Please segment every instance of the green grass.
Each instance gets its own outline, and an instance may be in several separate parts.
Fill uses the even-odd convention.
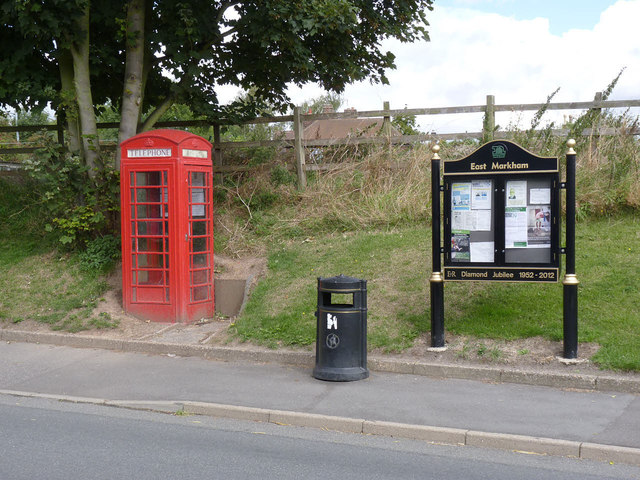
[[[400,351],[410,346],[417,337],[428,329],[428,312],[425,294],[427,290],[424,275],[428,241],[422,229],[407,229],[401,231],[334,235],[274,248],[268,259],[269,274],[256,287],[241,318],[234,324],[234,331],[241,340],[249,340],[273,347],[280,345],[310,345],[315,341],[316,321],[314,314],[317,306],[317,277],[330,277],[342,274],[368,280],[368,343],[371,348],[380,348],[386,351]],[[417,295],[425,301],[405,301]]]
[[[94,328],[108,328],[116,325],[110,318],[92,318],[92,312],[100,297],[108,288],[103,277],[84,268],[77,254],[62,254],[56,252],[53,240],[45,235],[42,218],[43,214],[35,198],[29,194],[34,190],[28,186],[0,180],[0,293],[0,322],[19,323],[28,319],[47,324],[53,329],[73,332]]]
[[[96,275],[88,273],[82,269],[79,262],[75,256],[59,255],[52,252],[35,254],[21,258],[11,254],[14,250],[3,250],[3,241],[0,245],[0,289],[3,293],[0,303],[0,321],[16,323],[29,319],[50,325],[53,330],[61,330],[73,332],[93,328],[105,327],[107,319],[92,318],[92,312],[100,298],[108,287],[104,279]]]
[[[594,342],[603,346],[592,360],[604,368],[640,370],[640,245],[640,217],[636,215],[625,215],[613,218],[605,218],[580,222],[577,227],[576,252],[576,270],[580,283],[578,325],[580,342]],[[452,333],[482,338],[511,339],[539,336],[556,341],[562,341],[562,286],[558,284],[536,285],[532,284],[450,283],[445,288],[445,328]]]
[[[234,330],[239,339],[275,347],[282,345],[311,345],[315,340],[315,311],[317,304],[317,278],[342,274],[368,279],[368,348],[392,352],[401,351],[411,346],[417,337],[429,331],[430,231],[426,228],[406,228],[392,231],[318,237],[311,241],[291,243],[274,247],[269,256],[267,277],[258,284],[242,317],[235,322]],[[640,371],[640,217],[630,215],[581,221],[577,227],[577,274],[579,281],[579,342],[598,342],[602,347],[593,360],[603,368]],[[556,341],[562,341],[562,284],[452,282],[445,285],[445,328],[447,332],[473,337],[510,340],[537,336]],[[482,353],[492,357],[498,354],[487,350]]]

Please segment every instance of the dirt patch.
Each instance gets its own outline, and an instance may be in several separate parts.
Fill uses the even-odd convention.
[[[267,267],[267,262],[265,257],[251,257],[233,258],[221,255],[216,255],[214,268],[216,278],[225,279],[252,279],[253,284],[266,273]]]
[[[119,322],[118,328],[114,329],[85,332],[85,334],[114,336],[114,334],[122,338],[143,338],[157,332],[160,324],[137,318],[124,312],[122,304],[122,272],[119,266],[108,279],[109,289],[106,293],[94,312],[95,316],[103,312]],[[215,277],[219,279],[250,279],[252,287],[266,272],[266,258],[255,257],[232,258],[221,255],[215,255]],[[212,323],[230,324],[231,320],[227,318],[216,318],[200,320],[199,324]],[[189,328],[189,326],[176,326],[176,328]]]
[[[429,345],[429,337],[424,335],[417,340],[412,347],[399,354],[405,357],[425,358],[425,355],[434,358],[445,358],[452,363],[505,364],[514,364],[536,366],[548,365],[557,362],[557,358],[562,356],[563,350],[562,342],[556,342],[537,337],[507,341],[508,340],[480,339],[454,335],[446,333],[446,350],[442,352],[436,351],[428,351]],[[579,345],[580,358],[589,358],[597,352],[599,345],[590,343],[584,343]],[[389,356],[396,356],[392,352]],[[385,353],[380,351],[375,353]]]

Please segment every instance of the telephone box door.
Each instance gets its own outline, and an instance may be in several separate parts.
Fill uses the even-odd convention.
[[[122,290],[125,308],[133,313],[151,314],[156,318],[171,321],[175,316],[175,280],[171,268],[174,247],[170,240],[171,232],[175,229],[173,189],[171,185],[175,173],[173,166],[167,165],[161,168],[154,169],[147,167],[137,168],[125,167],[122,176],[123,194],[128,194],[130,207],[130,221],[123,225],[123,239],[130,247],[130,254],[123,256],[123,275],[130,275],[126,282],[130,287]]]
[[[195,167],[191,166],[185,173],[187,190],[186,195],[187,230],[184,236],[187,244],[185,254],[186,263],[182,266],[186,279],[181,283],[187,291],[182,291],[183,298],[187,299],[186,305],[188,318],[209,317],[214,315],[212,302],[214,293],[213,282],[213,220],[211,208],[212,184],[212,173],[210,168]]]

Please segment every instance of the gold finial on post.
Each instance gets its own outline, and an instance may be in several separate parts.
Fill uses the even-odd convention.
[[[440,147],[437,143],[432,145],[431,149],[433,153],[432,160],[439,160],[440,158],[438,154],[438,151],[439,153],[441,147]]]
[[[574,149],[576,142],[574,139],[569,139],[567,142],[568,151],[567,152],[568,155],[575,155],[576,153]]]

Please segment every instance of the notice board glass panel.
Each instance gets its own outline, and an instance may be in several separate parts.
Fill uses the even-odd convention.
[[[462,179],[450,183],[450,203],[451,207],[450,230],[450,259],[452,263],[492,263],[495,259],[495,220],[493,212],[493,202],[494,182],[490,179],[475,179],[467,181]]]
[[[556,219],[552,216],[553,180],[550,176],[536,177],[531,176],[527,178],[508,179],[505,184],[505,236],[504,240],[505,250],[505,264],[551,264],[553,260],[552,255],[552,247],[555,230],[554,225]]]

